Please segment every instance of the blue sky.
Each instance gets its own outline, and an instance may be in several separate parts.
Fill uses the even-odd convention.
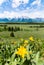
[[[44,11],[44,0],[0,0],[0,18],[12,18],[16,17],[16,18],[20,17],[33,18],[44,18],[44,13],[43,15]]]

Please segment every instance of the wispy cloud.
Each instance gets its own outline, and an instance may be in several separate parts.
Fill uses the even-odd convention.
[[[41,4],[41,0],[35,0],[34,3],[33,1],[31,5],[36,5],[40,6]]]
[[[15,8],[19,6],[20,4],[24,4],[28,3],[29,0],[13,0],[12,3],[12,7]]]
[[[24,11],[20,12],[21,11],[17,12],[11,11],[12,12],[5,11],[4,12],[0,14],[0,18],[15,18],[16,17],[17,18],[22,17],[26,18],[24,17],[31,18],[44,18],[44,15],[41,13],[44,13],[44,11],[38,11],[28,12]]]
[[[15,17],[18,18],[18,17],[36,18],[37,17],[37,18],[44,18],[44,14],[43,13],[44,13],[44,7],[43,4],[41,3],[42,0],[33,0],[33,2],[31,2],[31,0],[0,0],[0,5],[2,5],[2,6],[0,6],[0,11],[1,11],[0,13],[0,18],[15,18]],[[36,4],[37,7],[36,8],[34,8]],[[26,8],[24,7],[26,5]],[[4,6],[5,8],[3,8]],[[4,3],[4,4],[1,4]],[[3,13],[2,10],[3,10]],[[22,5],[24,5],[22,6]],[[19,6],[21,6],[19,7]],[[6,8],[6,7],[8,7]],[[21,10],[21,9],[23,9]],[[31,3],[30,2],[31,2]],[[7,5],[7,6],[6,6]],[[6,6],[6,7],[5,7]],[[21,9],[20,9],[21,8]],[[1,12],[2,12],[2,13]]]
[[[7,0],[0,0],[0,5],[2,5],[2,3],[3,3]]]

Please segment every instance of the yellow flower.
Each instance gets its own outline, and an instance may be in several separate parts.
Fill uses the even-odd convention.
[[[25,40],[24,43],[28,43],[28,40]]]
[[[34,41],[34,38],[32,36],[28,39],[31,41]]]
[[[29,44],[25,43],[24,46],[27,46]]]
[[[14,44],[18,43],[15,41],[10,42],[13,44]]]
[[[19,50],[16,52],[16,54],[21,56],[23,59],[27,53],[26,47],[25,49],[23,46],[19,46],[21,47],[17,49]]]

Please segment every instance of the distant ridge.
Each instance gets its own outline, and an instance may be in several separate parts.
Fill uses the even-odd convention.
[[[36,19],[28,18],[11,18],[13,19],[7,18],[0,18],[0,23],[4,23],[2,22],[6,23],[10,23],[11,21],[11,23],[18,22],[24,22],[35,23],[33,22],[37,23],[41,23],[44,22],[44,18],[34,18]]]

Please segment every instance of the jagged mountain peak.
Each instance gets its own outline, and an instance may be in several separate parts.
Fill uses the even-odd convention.
[[[17,18],[16,17],[14,18],[0,18],[0,22],[44,22],[44,18],[36,18],[32,19],[32,18],[23,17],[19,18],[21,17]]]

